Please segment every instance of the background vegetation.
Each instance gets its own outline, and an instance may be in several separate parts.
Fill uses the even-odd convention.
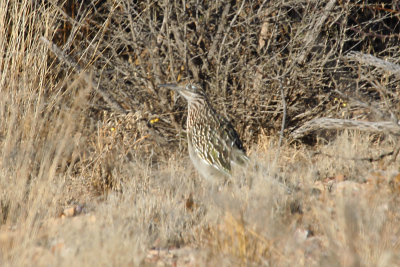
[[[168,265],[189,266],[393,266],[400,265],[400,184],[399,161],[396,157],[398,138],[400,55],[400,5],[395,1],[239,1],[137,1],[125,0],[45,1],[0,1],[0,266],[91,266],[98,264],[109,266]],[[216,109],[231,120],[241,136],[251,158],[250,167],[233,177],[233,185],[216,192],[194,170],[187,156],[185,131],[186,103],[171,92],[156,86],[161,83],[178,81],[191,78],[204,87]],[[379,128],[379,133],[350,130],[320,131],[294,136],[300,128],[316,118],[346,119],[351,122],[392,122],[393,132]]]

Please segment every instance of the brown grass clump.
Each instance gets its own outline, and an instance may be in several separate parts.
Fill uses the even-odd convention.
[[[0,166],[0,266],[163,266],[400,266],[400,171],[395,149],[398,145],[399,85],[399,6],[396,1],[384,5],[366,1],[202,1],[171,2],[165,1],[0,1]],[[219,112],[231,118],[243,138],[251,159],[248,168],[236,172],[230,184],[217,189],[198,177],[187,155],[184,126],[186,110],[184,101],[157,86],[160,82],[181,80],[191,78],[203,85]],[[334,126],[322,127],[317,122],[336,122],[354,125],[389,124],[392,130],[364,133],[359,126],[348,130]],[[305,125],[313,129],[299,140],[293,140],[293,133]]]

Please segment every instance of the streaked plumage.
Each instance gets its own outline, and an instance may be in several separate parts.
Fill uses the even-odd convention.
[[[188,102],[187,132],[189,155],[195,167],[203,177],[209,180],[214,181],[220,177],[231,176],[232,164],[244,165],[248,160],[246,154],[239,136],[231,124],[223,117],[216,112],[209,102],[205,93],[199,85],[189,82],[180,84],[164,84],[159,86],[169,88],[176,91],[185,98]]]

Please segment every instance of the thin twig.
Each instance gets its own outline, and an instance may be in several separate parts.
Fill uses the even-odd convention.
[[[286,123],[287,109],[287,105],[286,103],[284,89],[282,84],[282,80],[281,79],[279,83],[281,96],[283,111],[282,120],[280,133],[278,145],[278,148],[279,150],[282,144],[283,136]]]
[[[376,157],[365,157],[361,158],[353,157],[345,157],[338,155],[333,155],[319,151],[315,152],[314,151],[313,155],[321,155],[326,156],[330,158],[338,158],[347,160],[362,161],[375,162],[380,160],[386,157],[394,154],[394,151],[387,152],[380,155]]]
[[[275,165],[278,160],[279,156],[280,156],[280,152],[282,144],[285,126],[286,122],[287,110],[287,105],[286,103],[284,89],[282,84],[282,80],[286,75],[287,71],[285,74],[280,77],[279,78],[279,84],[281,96],[282,106],[283,112],[282,116],[282,120],[280,134],[278,144],[277,152],[275,155],[275,157],[273,165]]]

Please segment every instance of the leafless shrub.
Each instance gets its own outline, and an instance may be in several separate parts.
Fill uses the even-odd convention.
[[[134,4],[129,1],[113,2],[99,2],[94,10],[92,5],[81,5],[74,15],[76,19],[65,13],[63,18],[67,24],[72,20],[72,29],[66,33],[76,36],[69,37],[64,50],[72,49],[75,54],[82,54],[81,60],[93,65],[98,82],[127,110],[141,113],[142,118],[147,121],[157,118],[160,122],[151,125],[152,137],[157,133],[158,141],[175,139],[183,125],[185,105],[183,101],[173,102],[169,93],[157,87],[157,83],[192,78],[203,85],[220,111],[230,117],[248,144],[257,139],[257,134],[279,130],[283,112],[279,80],[283,82],[287,107],[286,129],[292,131],[314,117],[326,115],[334,116],[338,108],[333,101],[332,92],[336,89],[365,97],[378,102],[384,99],[370,91],[382,73],[375,77],[357,77],[357,70],[343,58],[353,51],[364,51],[373,44],[372,39],[381,39],[374,48],[379,55],[394,59],[398,53],[395,46],[390,46],[398,38],[387,25],[398,27],[390,9],[381,9],[377,6],[361,2],[341,4],[304,1],[278,2],[226,2],[208,3],[186,2],[185,7],[179,2],[155,2]],[[388,81],[389,91],[396,92],[396,79],[392,76]],[[97,25],[105,25],[100,31],[90,31],[84,36],[82,30],[95,29]],[[355,86],[356,90],[348,91]]]

